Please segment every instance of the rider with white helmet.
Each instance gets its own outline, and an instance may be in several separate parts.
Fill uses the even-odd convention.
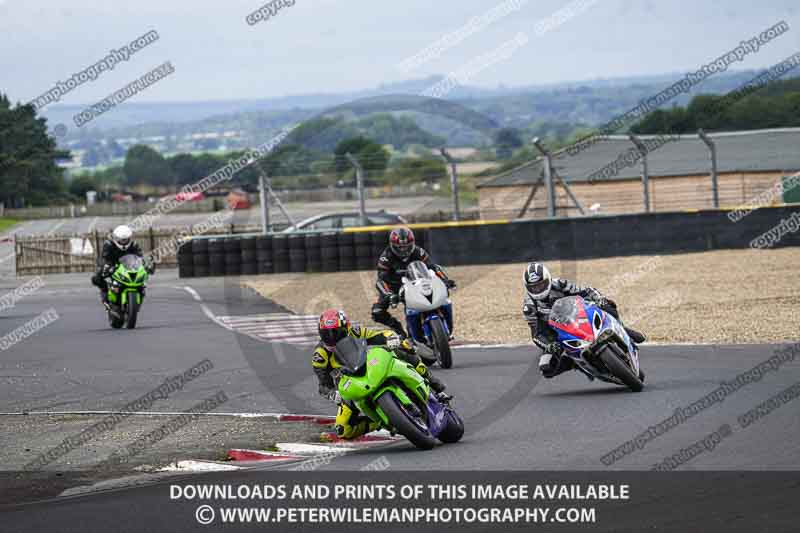
[[[557,340],[557,335],[548,322],[550,312],[553,304],[562,297],[577,295],[595,302],[599,307],[619,320],[619,316],[616,304],[602,295],[598,290],[591,287],[581,287],[568,280],[553,278],[544,264],[532,262],[526,268],[523,274],[523,281],[526,293],[523,309],[524,317],[530,327],[533,342],[544,351],[539,362],[539,367],[544,377],[551,378],[573,368],[572,360],[568,357],[561,357],[563,350]],[[625,327],[632,341],[639,344],[646,340],[643,334],[631,328]]]
[[[108,287],[106,280],[111,274],[122,256],[131,254],[141,257],[143,256],[141,248],[133,239],[133,231],[128,225],[120,225],[115,228],[111,234],[110,238],[104,242],[100,256],[98,260],[98,269],[91,279],[92,283],[100,289],[101,293],[101,298],[104,304],[108,305],[107,297]]]

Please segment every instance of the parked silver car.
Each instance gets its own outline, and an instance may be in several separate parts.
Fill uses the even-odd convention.
[[[393,225],[406,224],[406,220],[399,215],[382,211],[377,212],[366,212],[367,219],[366,224],[362,224],[361,218],[358,212],[344,212],[323,214],[314,216],[299,222],[283,230],[283,234],[298,231],[334,231],[348,227]]]

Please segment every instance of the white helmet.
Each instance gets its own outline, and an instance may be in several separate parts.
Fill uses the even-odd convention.
[[[133,231],[128,225],[120,225],[113,230],[111,237],[112,242],[121,250],[125,251],[128,249],[132,242]]]
[[[543,264],[537,263],[531,263],[527,266],[523,276],[523,281],[527,292],[530,297],[535,300],[541,300],[548,296],[551,288],[551,275],[548,269]]]

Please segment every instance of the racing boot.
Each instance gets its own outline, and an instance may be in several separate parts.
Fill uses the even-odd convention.
[[[101,288],[100,292],[100,296],[101,302],[102,303],[106,310],[111,310],[111,306],[108,299],[108,291],[106,290],[102,290]]]
[[[420,375],[427,380],[432,390],[438,394],[442,394],[446,390],[446,385],[433,375],[429,368],[423,363],[419,362],[415,368]]]
[[[643,343],[647,340],[644,334],[632,328],[625,326],[623,326],[626,331],[633,342],[638,345]]]
[[[556,355],[546,352],[540,356],[539,364],[539,368],[545,378],[549,379],[574,368],[574,364],[571,358],[563,355]]]
[[[338,437],[347,440],[351,440],[373,431],[379,429],[380,425],[366,417],[359,414],[355,409],[350,407],[347,403],[343,402],[339,404],[334,428]]]

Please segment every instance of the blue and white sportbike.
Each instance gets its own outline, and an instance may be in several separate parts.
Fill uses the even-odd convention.
[[[403,277],[400,298],[404,302],[407,328],[410,337],[417,345],[421,344],[433,351],[434,359],[443,368],[451,368],[453,363],[450,342],[453,329],[452,305],[449,296],[449,291],[443,280],[431,270],[421,261],[414,261],[409,264]],[[420,350],[421,358],[430,364],[429,360],[424,355],[424,350]]]
[[[644,374],[640,367],[638,349],[618,320],[595,304],[578,296],[567,296],[556,301],[551,310],[548,324],[554,328],[558,335],[558,341],[564,349],[564,355],[572,359],[577,369],[585,374],[590,380],[597,379],[607,382],[626,386],[636,393],[643,389]]]

